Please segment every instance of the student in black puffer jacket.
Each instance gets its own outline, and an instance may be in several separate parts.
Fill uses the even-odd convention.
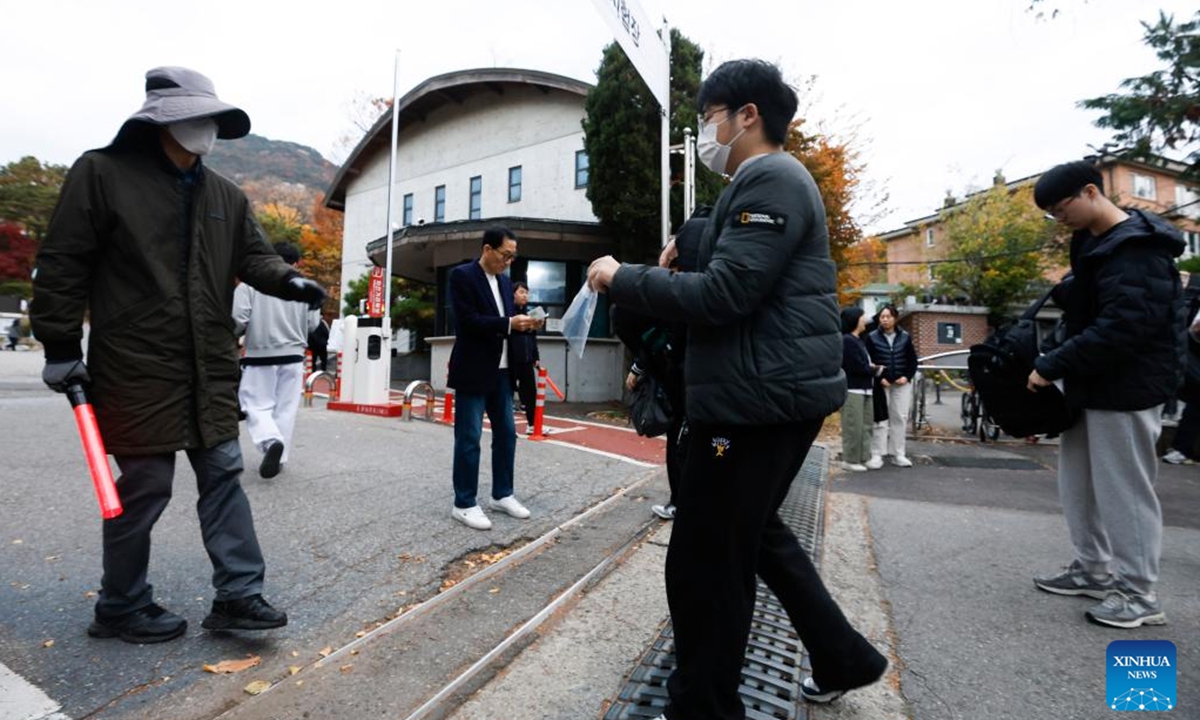
[[[1074,549],[1074,559],[1065,572],[1033,579],[1039,589],[1061,595],[1084,595],[1104,600],[1084,613],[1093,622],[1123,629],[1166,623],[1156,591],[1162,545],[1162,514],[1155,488],[1158,465],[1156,454],[1163,404],[1179,389],[1185,366],[1185,311],[1179,273],[1174,262],[1186,246],[1178,230],[1152,213],[1118,208],[1104,193],[1102,176],[1094,166],[1082,161],[1057,166],[1041,176],[1034,188],[1036,204],[1059,222],[1076,230],[1071,242],[1072,281],[1056,299],[1064,310],[1066,337],[1062,343],[1037,359],[1028,381],[1030,391],[1062,380],[1067,403],[1082,411],[1077,423],[1062,433],[1058,475],[1060,497]]]
[[[910,334],[897,326],[898,312],[894,305],[884,305],[877,315],[878,328],[867,335],[867,345],[873,362],[883,367],[875,390],[885,395],[888,416],[886,421],[877,422],[874,427],[871,454],[866,467],[873,469],[881,467],[885,453],[891,456],[894,464],[899,467],[911,467],[912,463],[906,456],[906,441],[907,419],[912,400],[912,381],[918,366],[918,360]]]

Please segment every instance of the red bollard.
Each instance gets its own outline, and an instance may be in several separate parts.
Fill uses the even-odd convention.
[[[533,433],[528,439],[538,441],[545,440],[546,436],[543,432],[546,383],[548,373],[545,367],[538,367],[538,373],[534,427]]]
[[[342,366],[342,352],[339,351],[336,356],[335,373],[335,383],[333,396],[339,401],[345,402],[348,400],[341,397],[341,380],[342,376],[341,372]]]
[[[76,384],[68,387],[67,396],[74,409],[78,428],[103,519],[112,519],[122,514],[123,510],[107,458],[107,454],[98,427],[93,409],[82,385]]]
[[[448,388],[444,396],[443,414],[441,419],[442,423],[453,424],[454,420],[453,406],[454,404],[454,391],[455,390]]]

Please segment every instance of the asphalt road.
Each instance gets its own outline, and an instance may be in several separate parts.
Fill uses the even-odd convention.
[[[0,353],[0,438],[3,442],[0,510],[0,663],[43,690],[72,718],[212,717],[248,699],[242,688],[254,679],[280,680],[291,666],[308,667],[319,661],[322,649],[343,647],[412,604],[434,596],[470,552],[515,547],[540,536],[619,490],[655,472],[645,466],[550,443],[518,442],[516,493],[534,514],[527,522],[493,514],[495,529],[483,534],[450,520],[452,433],[447,426],[302,409],[290,462],[276,479],[259,479],[255,451],[242,442],[249,469],[243,478],[267,561],[266,596],[291,616],[286,629],[268,633],[212,634],[198,627],[212,600],[211,568],[199,538],[194,475],[182,455],[177,463],[175,497],[156,527],[150,573],[157,601],[189,620],[185,638],[160,645],[139,646],[85,636],[100,576],[100,520],[68,403],[39,385],[40,360],[29,353]],[[403,661],[445,673],[468,657],[455,646],[426,642]],[[203,664],[260,655],[262,665],[232,676],[204,673]],[[503,632],[513,624],[502,597],[479,623],[492,623]],[[485,497],[490,481],[485,461],[480,494]]]

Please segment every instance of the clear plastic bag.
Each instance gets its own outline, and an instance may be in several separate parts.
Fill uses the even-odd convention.
[[[578,357],[582,358],[598,299],[597,293],[585,284],[577,294],[563,316],[561,325],[562,333],[569,347]]]

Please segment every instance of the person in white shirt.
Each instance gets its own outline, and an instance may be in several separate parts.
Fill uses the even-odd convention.
[[[513,482],[516,440],[507,341],[511,333],[535,329],[541,323],[527,315],[515,313],[513,286],[505,271],[515,258],[517,250],[516,236],[506,227],[493,227],[484,232],[479,261],[460,264],[449,272],[448,288],[454,314],[455,342],[450,358],[447,385],[455,390],[455,437],[453,467],[454,505],[450,516],[476,530],[489,530],[493,524],[476,502],[483,416],[486,411],[491,424],[492,448],[492,495],[490,507],[519,519],[530,518],[530,512],[513,496]]]

